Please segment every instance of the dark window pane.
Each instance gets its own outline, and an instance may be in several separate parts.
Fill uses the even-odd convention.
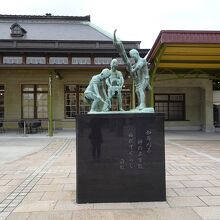
[[[77,89],[76,85],[66,85],[65,88],[65,92],[76,92],[76,87]]]
[[[158,112],[164,112],[166,120],[184,120],[185,104],[185,95],[183,94],[155,94],[155,111]]]
[[[79,87],[79,92],[84,92],[87,86],[81,85]]]
[[[184,95],[175,94],[171,94],[173,95],[170,95],[170,101],[183,101],[184,99]]]
[[[0,92],[4,92],[4,85],[0,85]]]

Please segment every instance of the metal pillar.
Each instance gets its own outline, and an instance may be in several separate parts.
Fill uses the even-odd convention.
[[[154,108],[154,82],[156,70],[156,68],[155,68],[152,73],[150,81],[151,88],[150,93],[150,107]]]
[[[154,85],[157,69],[160,62],[160,59],[162,55],[166,48],[166,46],[164,45],[162,45],[161,49],[160,49],[158,54],[155,59],[154,65],[151,76],[150,81],[151,88],[150,93],[150,107],[153,107],[154,109]]]
[[[53,136],[53,107],[52,103],[53,105],[52,100],[52,75],[50,72],[49,77],[49,92],[48,97],[49,95],[48,99],[49,103],[48,104],[49,121],[48,126],[48,136]]]

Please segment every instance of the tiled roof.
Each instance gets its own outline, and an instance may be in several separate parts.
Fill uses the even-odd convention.
[[[77,40],[82,41],[112,41],[112,37],[107,34],[94,26],[90,22],[90,16],[79,17],[69,16],[55,16],[49,15],[45,16],[21,15],[0,15],[0,30],[1,34],[0,36],[0,40],[7,40],[14,39],[10,35],[10,27],[15,23],[19,24],[23,28],[28,32],[22,39],[31,40],[67,40],[73,41]]]
[[[147,56],[147,58],[148,62],[152,62],[152,61],[155,57],[160,47],[164,44],[214,44],[220,44],[220,31],[213,31],[185,30],[162,30],[159,34],[153,46]]]

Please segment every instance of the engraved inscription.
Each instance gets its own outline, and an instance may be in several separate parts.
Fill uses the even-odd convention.
[[[124,158],[121,158],[119,162],[119,166],[120,170],[131,169],[144,169],[144,155],[149,154],[152,152],[152,148],[151,137],[152,132],[149,128],[148,130],[144,131],[142,136],[139,138],[135,137],[135,133],[130,130],[128,133],[127,146],[127,152]]]
[[[152,145],[151,140],[151,135],[152,133],[150,129],[148,129],[145,133],[146,143],[146,147],[147,153],[151,153],[151,149]]]

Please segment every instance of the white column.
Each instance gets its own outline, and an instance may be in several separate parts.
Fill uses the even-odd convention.
[[[203,110],[203,118],[204,116],[203,125],[203,130],[207,132],[213,132],[215,131],[213,117],[213,93],[212,82],[210,79],[207,83],[206,87],[204,89],[203,96],[203,105],[202,105],[204,109]]]

